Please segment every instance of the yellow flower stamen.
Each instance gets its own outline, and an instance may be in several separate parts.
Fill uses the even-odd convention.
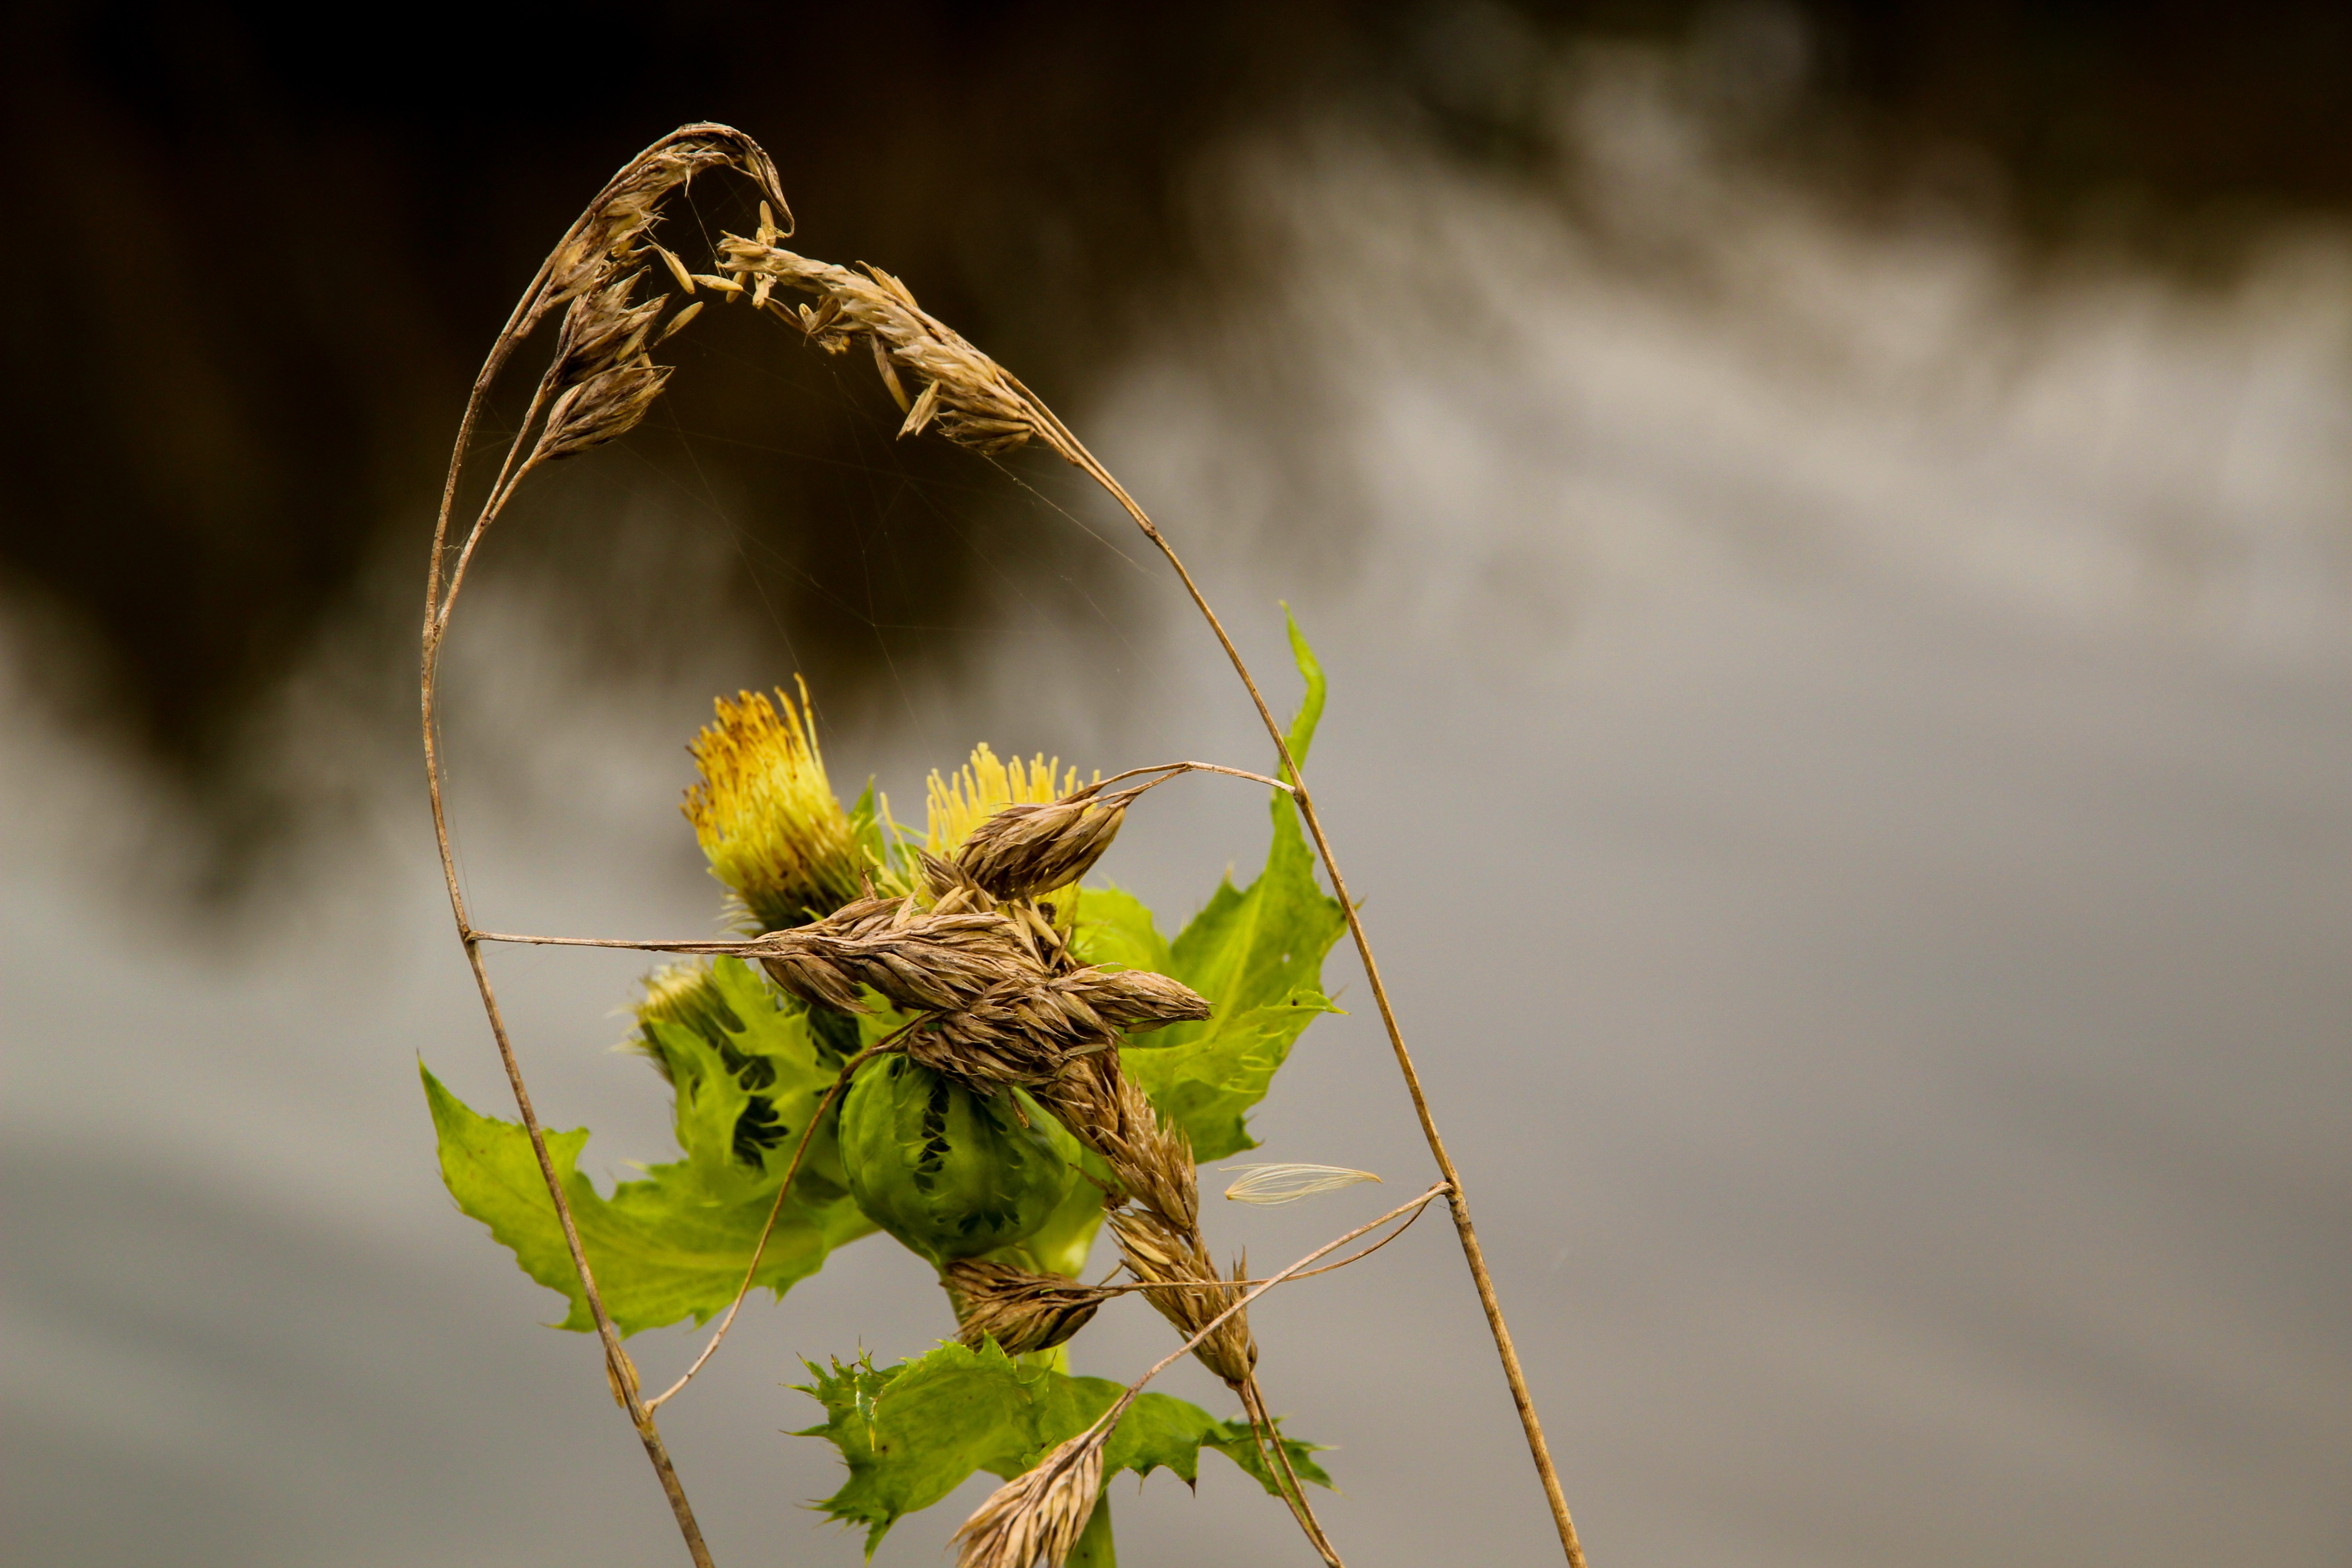
[[[740,692],[737,701],[715,699],[716,720],[688,745],[702,777],[688,793],[682,807],[708,859],[711,874],[735,892],[754,931],[786,928],[823,916],[859,895],[869,858],[858,844],[851,820],[829,784],[809,714],[807,689],[803,682],[798,703],[780,689],[773,705],[764,693]]]

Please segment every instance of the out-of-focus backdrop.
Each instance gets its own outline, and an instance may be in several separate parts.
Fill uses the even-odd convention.
[[[1592,1560],[1601,1564],[2344,1563],[2352,1531],[2352,22],[2339,5],[1465,4],[763,7],[427,8],[293,24],[255,7],[24,5],[0,23],[0,107],[13,150],[0,378],[0,1019],[5,1556],[40,1564],[645,1563],[679,1549],[593,1348],[440,1189],[416,1063],[487,1109],[504,1092],[438,889],[413,726],[414,625],[440,467],[476,363],[538,258],[612,167],[682,120],[726,119],[772,150],[813,254],[882,264],[1053,402],[1166,525],[1286,702],[1278,598],[1295,607],[1333,680],[1312,774],[1466,1176]],[[676,390],[644,429],[530,492],[488,554],[450,656],[454,814],[478,917],[504,929],[693,935],[717,909],[676,802],[711,695],[808,676],[835,775],[910,801],[978,740],[1109,770],[1179,755],[1265,763],[1250,711],[1164,572],[1053,463],[904,443],[874,378],[717,311],[676,343]],[[1258,1310],[1275,1403],[1336,1451],[1327,1521],[1352,1563],[1541,1563],[1556,1549],[1458,1254],[1443,1223]],[[747,1322],[665,1425],[722,1563],[855,1563],[860,1547],[802,1510],[835,1483],[797,1357],[920,1352],[950,1327],[912,1258],[869,1242]],[[1427,1162],[1352,963],[1334,957],[1349,1015],[1310,1030],[1254,1125],[1268,1156],[1374,1168],[1390,1186],[1208,1220],[1217,1245],[1284,1259],[1428,1179]],[[537,950],[496,954],[541,1110],[609,1176],[667,1152],[663,1086],[613,1043],[639,961]],[[1154,795],[1104,868],[1176,921],[1265,845],[1257,795],[1196,780]],[[1195,1496],[1166,1476],[1115,1495],[1129,1563],[1297,1561],[1288,1521],[1213,1458]],[[1080,1370],[1125,1377],[1165,1349],[1164,1324],[1125,1301],[1076,1342]],[[880,1561],[929,1563],[980,1484],[896,1532]],[[753,220],[718,180],[670,231],[685,249]],[[634,1342],[652,1376],[692,1353],[682,1331]]]

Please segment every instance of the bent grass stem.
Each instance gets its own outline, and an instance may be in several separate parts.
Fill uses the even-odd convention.
[[[467,557],[514,489],[509,476],[529,426],[519,433],[444,592],[444,561],[462,467],[488,390],[513,352],[547,308],[555,261],[583,235],[628,180],[673,146],[697,139],[730,145],[740,168],[788,214],[771,161],[742,133],[724,125],[698,123],[680,128],[649,146],[616,174],[541,265],[488,353],[467,400],[437,513],[428,569],[420,665],[420,715],[433,824],[452,913],[523,1124],[604,1352],[607,1369],[659,1481],[695,1568],[714,1568],[713,1560],[654,1418],[640,1397],[616,1329],[604,1304],[480,953],[480,942],[468,919],[447,826],[436,701],[440,655]],[[533,399],[533,417],[545,402],[543,395]]]

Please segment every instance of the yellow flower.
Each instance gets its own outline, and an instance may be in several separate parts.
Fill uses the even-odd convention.
[[[765,694],[742,691],[736,701],[715,699],[716,720],[688,745],[701,776],[682,803],[714,877],[733,890],[753,931],[783,929],[823,917],[859,895],[872,858],[860,845],[855,826],[829,784],[809,717],[807,691],[802,682],[798,704],[780,689],[772,706]]]

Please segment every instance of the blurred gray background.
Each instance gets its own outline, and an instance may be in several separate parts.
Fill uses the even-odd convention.
[[[1164,524],[1286,707],[1285,599],[1330,670],[1332,701],[1309,769],[1467,1182],[1588,1549],[1601,1566],[2352,1561],[2352,29],[2335,7],[1209,5],[1174,19],[1047,5],[804,12],[733,6],[405,16],[362,51],[233,9],[20,8],[0,74],[17,161],[0,543],[0,1162],[5,1162],[0,1551],[26,1564],[641,1563],[683,1556],[593,1349],[441,1190],[416,1063],[488,1110],[505,1092],[440,893],[414,737],[414,619],[439,467],[474,364],[539,256],[612,166],[682,119],[727,118],[771,146],[814,254],[883,264],[1046,395]],[[675,806],[711,694],[809,675],[837,784],[875,776],[906,815],[976,740],[1108,770],[1182,755],[1264,766],[1263,732],[1165,571],[1052,463],[904,445],[873,378],[723,316],[677,340],[676,394],[640,433],[553,476],[494,542],[450,652],[453,814],[477,918],[501,929],[684,936],[709,930],[717,899]],[[1352,1564],[1545,1562],[1558,1552],[1451,1232],[1434,1218],[1370,1262],[1284,1292],[1255,1312],[1273,1403],[1336,1451],[1327,1522]],[[860,1545],[802,1510],[837,1483],[796,1358],[919,1353],[951,1326],[920,1265],[871,1240],[745,1322],[664,1425],[721,1563],[855,1563]],[[1432,1179],[1360,977],[1342,950],[1326,972],[1352,1012],[1310,1030],[1254,1124],[1268,1157],[1370,1167],[1389,1182],[1279,1211],[1210,1203],[1213,1241],[1284,1261]],[[504,951],[493,958],[544,1117],[595,1130],[583,1165],[612,1178],[668,1154],[666,1090],[618,1039],[631,955]],[[1103,868],[1177,924],[1266,837],[1256,791],[1197,780],[1153,795]],[[1195,1496],[1167,1476],[1113,1489],[1127,1563],[1300,1562],[1282,1512],[1213,1457]],[[1168,1347],[1159,1319],[1118,1302],[1075,1344],[1078,1370],[1128,1377]],[[930,1563],[984,1482],[896,1531],[878,1561]],[[680,1330],[632,1342],[650,1377],[673,1373],[701,1339]],[[672,237],[751,221],[714,181]],[[1172,1391],[1223,1407],[1189,1363]]]

